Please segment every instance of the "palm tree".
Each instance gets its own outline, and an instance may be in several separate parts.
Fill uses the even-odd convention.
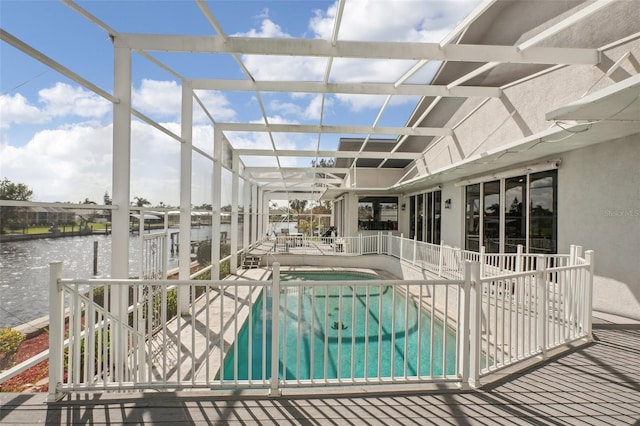
[[[297,213],[297,228],[299,231],[300,221],[300,214],[304,212],[305,209],[308,202],[307,200],[291,200],[290,203],[290,208]]]
[[[151,204],[146,198],[137,196],[133,198],[136,202],[135,201],[135,206],[139,207],[143,207],[147,205],[151,205]]]

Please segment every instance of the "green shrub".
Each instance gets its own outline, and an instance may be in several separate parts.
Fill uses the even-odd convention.
[[[196,254],[199,265],[204,266],[211,264],[211,241],[203,241],[198,245],[197,254]],[[220,243],[220,257],[222,258],[227,257],[230,253],[231,248],[230,244],[226,243]]]
[[[166,292],[166,320],[169,320],[177,315],[177,309],[178,305],[177,298],[178,290],[174,288]],[[153,296],[153,312],[154,318],[162,318],[162,294],[158,293]],[[146,320],[148,313],[146,305],[143,309],[143,316]],[[154,324],[154,327],[160,325],[158,324]]]
[[[110,353],[111,339],[109,328],[108,326],[107,329],[100,329],[95,331],[94,338],[94,348],[93,353],[94,357],[93,361],[94,367],[94,372],[97,372],[99,368],[99,364],[108,359]],[[87,342],[84,336],[80,341],[80,357],[78,362],[80,362],[80,376],[79,380],[83,382],[87,379],[85,375],[87,371],[85,363],[85,353]],[[69,369],[69,349],[68,347],[64,349],[64,356],[63,361],[65,369]],[[101,348],[100,352],[97,351]],[[106,370],[103,374],[106,374]]]
[[[210,280],[211,278],[211,270],[209,269],[196,277],[195,280]]]
[[[104,286],[98,286],[100,287],[95,287],[93,290],[93,299],[96,304],[102,307],[106,306],[104,302]],[[91,292],[87,292],[86,295],[88,298]]]
[[[0,328],[0,370],[10,367],[14,360],[20,345],[26,336],[19,331],[8,328]]]
[[[220,263],[220,279],[223,279],[229,275],[230,275],[230,262],[229,260],[225,260],[225,261]]]

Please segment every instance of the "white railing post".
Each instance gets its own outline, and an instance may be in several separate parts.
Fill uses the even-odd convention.
[[[523,259],[524,249],[523,245],[518,244],[517,247],[517,252],[515,262],[515,272],[518,273],[524,271],[524,264]],[[511,291],[513,298],[513,300],[518,301],[519,299],[519,294],[523,293],[521,288],[521,284],[524,278],[520,277],[515,280],[515,285],[512,281],[511,287]]]
[[[378,232],[377,239],[377,254],[381,254],[382,250],[382,232]]]
[[[581,257],[583,254],[583,247],[579,245],[576,245],[576,251],[575,256],[577,257]]]
[[[455,275],[456,279],[458,279],[462,276],[463,268],[463,264],[462,266],[464,256],[463,255],[463,251],[461,248],[457,247],[454,251],[454,262],[455,268],[456,266]],[[456,256],[455,254],[456,252],[457,254]]]
[[[486,257],[485,246],[480,246],[479,254],[480,268],[480,273],[482,277],[486,277],[485,271]]]
[[[360,232],[360,234],[358,234],[358,254],[361,255],[363,254],[363,236]]]
[[[387,255],[391,255],[392,236],[392,232],[390,230],[387,235]]]
[[[585,252],[585,259],[589,268],[587,274],[585,285],[585,301],[583,325],[583,330],[586,334],[589,341],[593,341],[592,328],[592,310],[594,269],[594,250],[589,250]]]
[[[404,238],[402,233],[401,232],[400,237],[399,258],[401,262],[403,259],[403,244]]]
[[[59,400],[61,397],[60,389],[63,377],[63,362],[64,344],[63,340],[64,332],[64,296],[59,284],[59,280],[62,276],[62,262],[50,262],[49,299],[49,390],[48,400],[51,402]]]
[[[414,235],[413,244],[413,252],[412,261],[412,265],[415,266],[416,262],[417,243],[417,235]]]
[[[162,280],[167,279],[168,266],[169,254],[170,251],[169,246],[170,237],[168,225],[169,222],[168,213],[169,212],[165,211],[164,216],[164,235],[163,248],[162,271]]]
[[[271,334],[272,338],[271,353],[271,367],[270,388],[269,395],[273,397],[281,395],[279,387],[279,313],[280,305],[279,301],[280,295],[280,266],[279,262],[274,262],[272,265],[273,270],[272,279],[272,325]]]
[[[470,311],[469,313],[471,296],[470,297],[471,285],[471,262],[467,261],[464,266],[464,283],[461,294],[462,298],[460,302],[461,312],[461,323],[458,327],[458,332],[461,337],[459,340],[459,370],[461,373],[461,379],[462,385],[465,389],[469,387],[470,357]]]
[[[167,279],[168,271],[168,254],[169,250],[168,245],[169,237],[168,230],[165,230],[162,240],[163,248],[161,263],[161,279]]]
[[[574,245],[570,245],[570,249],[568,262],[568,266],[572,267],[569,272],[569,281],[562,287],[559,282],[557,284],[564,299],[564,318],[565,322],[570,324],[573,323],[574,318],[572,317],[573,311],[569,306],[573,307],[576,291],[576,285],[578,272],[575,268],[577,264],[578,252],[581,251],[581,247]],[[568,333],[569,327],[564,327],[564,337],[567,338],[569,337]],[[562,265],[553,265],[557,267]]]
[[[442,273],[444,258],[444,240],[441,240],[440,245],[439,253],[439,257],[438,276],[441,277],[442,277]]]
[[[146,247],[146,242],[144,236],[144,228],[145,224],[144,215],[144,210],[139,210],[139,232],[140,250],[139,279],[146,279],[145,272],[146,272],[145,267],[148,261],[146,257],[145,249]]]
[[[536,265],[537,272],[536,273],[537,316],[537,340],[543,359],[546,359],[547,343],[547,319],[548,315],[547,288],[546,259],[544,255],[539,255]]]
[[[472,263],[470,273],[470,286],[469,317],[469,367],[468,382],[470,387],[477,388],[481,385],[479,380],[480,374],[481,349],[482,341],[481,334],[482,312],[482,283],[480,277],[480,263]]]
[[[145,301],[152,305],[153,303],[153,294],[152,285],[147,286],[148,291],[145,297],[143,285],[138,285],[134,293],[137,292],[137,304],[135,312],[137,313],[137,319],[134,327],[135,331],[133,335],[133,344],[137,351],[138,361],[134,368],[137,370],[139,381],[146,381],[146,376],[147,368],[145,361],[145,311]],[[147,313],[149,312],[147,308]]]

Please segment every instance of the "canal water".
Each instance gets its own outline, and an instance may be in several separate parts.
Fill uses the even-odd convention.
[[[13,327],[49,314],[48,307],[49,263],[62,260],[63,278],[93,278],[93,242],[98,241],[98,277],[108,277],[110,273],[111,243],[111,236],[99,235],[86,236],[52,238],[10,242],[3,242],[0,247],[0,327]],[[129,250],[130,254],[129,271],[131,276],[139,276],[140,246],[140,237],[135,235],[130,237]],[[211,239],[211,228],[207,226],[192,229],[191,240],[196,241]],[[178,266],[177,252],[173,257],[170,254],[168,268],[172,269]]]
[[[111,236],[99,235],[67,237],[0,243],[0,327],[13,327],[47,315],[49,310],[48,298],[49,272],[49,263],[56,261],[63,261],[63,277],[80,279],[93,278],[93,243],[98,240],[98,277],[108,277],[110,273],[111,243]],[[139,236],[130,236],[129,259],[130,276],[139,276],[140,246]],[[191,229],[191,241],[201,241],[211,239],[211,226],[200,226]],[[282,222],[277,224],[272,224],[273,232],[280,232],[282,228],[289,228],[290,232],[296,232],[296,222]],[[178,267],[177,253],[169,258],[169,269]],[[221,224],[221,232],[230,234],[230,224]]]

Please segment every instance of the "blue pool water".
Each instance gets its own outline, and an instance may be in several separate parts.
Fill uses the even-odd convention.
[[[304,287],[302,291],[288,290],[285,282],[279,298],[280,316],[279,340],[280,376],[289,379],[321,379],[325,377],[324,364],[327,359],[326,379],[351,377],[352,365],[355,378],[405,376],[405,341],[407,348],[406,374],[410,376],[431,374],[430,356],[431,318],[414,303],[383,283],[369,289],[369,303],[367,304],[367,287],[357,285],[357,280],[372,280],[374,276],[356,273],[301,272],[282,275],[282,281],[326,281],[333,280],[348,281],[354,285]],[[269,288],[253,306],[251,336],[246,321],[237,338],[237,355],[232,348],[224,363],[224,379],[233,380],[235,363],[237,362],[238,380],[249,379],[249,356],[251,356],[251,378],[257,380],[270,377],[271,359],[262,360],[263,344],[268,358],[271,353],[271,317],[272,295]],[[433,376],[443,376],[443,359],[446,359],[446,375],[455,374],[455,334],[448,330],[445,344],[443,325],[436,320],[433,325],[434,340],[433,351]],[[298,366],[295,358],[299,353],[301,358]],[[418,361],[418,345],[422,348]],[[395,302],[395,324],[393,320]]]

